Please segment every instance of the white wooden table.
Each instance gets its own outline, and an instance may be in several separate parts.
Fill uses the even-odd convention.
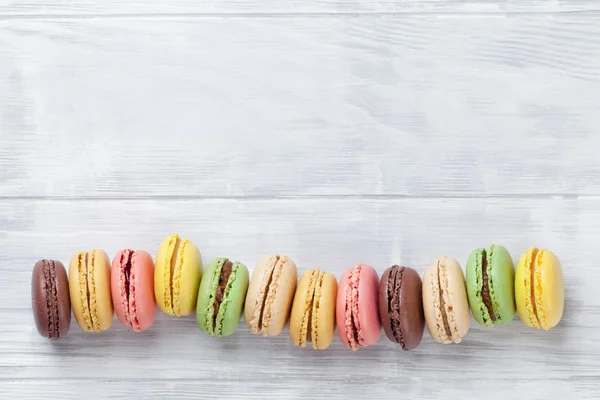
[[[0,399],[59,398],[281,398],[298,399],[363,398],[445,398],[528,399],[600,397],[600,295],[600,269],[595,258],[600,234],[600,3],[595,0],[462,1],[458,0],[202,0],[2,0],[0,8]],[[155,255],[162,238],[176,232],[198,244],[205,261],[223,255],[245,262],[251,270],[262,254],[275,251],[290,255],[301,268],[321,267],[337,274],[359,262],[372,263],[380,273],[395,262],[421,271],[438,256],[450,255],[464,263],[470,250],[493,243],[505,245],[516,259],[531,244],[554,250],[564,264],[566,300],[563,322],[551,332],[528,329],[518,320],[491,331],[474,325],[462,344],[445,346],[433,342],[427,334],[417,351],[403,353],[383,336],[378,344],[352,353],[337,341],[324,353],[292,347],[287,330],[276,339],[251,336],[242,321],[235,336],[218,340],[200,333],[193,317],[177,319],[161,315],[150,330],[134,335],[117,323],[103,334],[83,334],[74,322],[67,338],[54,344],[38,337],[30,311],[30,273],[37,258],[57,258],[66,263],[74,252],[100,246],[112,256],[123,247],[143,248]]]

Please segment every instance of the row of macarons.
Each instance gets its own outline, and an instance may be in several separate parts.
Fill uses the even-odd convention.
[[[298,267],[287,255],[269,254],[260,259],[251,277],[245,264],[225,258],[215,258],[203,269],[200,252],[192,242],[175,234],[163,239],[154,261],[147,251],[126,249],[117,252],[111,263],[105,251],[99,249],[74,254],[67,270],[58,260],[39,260],[34,267],[32,277],[32,307],[37,330],[44,337],[56,339],[66,336],[70,328],[71,311],[82,331],[101,332],[111,328],[115,313],[122,324],[136,332],[145,330],[153,324],[158,309],[171,316],[182,317],[195,313],[200,331],[213,336],[229,336],[236,331],[242,317],[252,333],[267,336],[279,336],[289,322],[290,340],[297,346],[304,347],[311,342],[314,349],[322,350],[330,346],[337,330],[340,341],[353,350],[377,343],[383,330],[387,338],[405,350],[415,349],[421,342],[426,325],[431,338],[440,343],[460,343],[469,330],[471,314],[478,323],[487,327],[512,321],[517,313],[526,326],[548,330],[557,325],[562,318],[564,303],[564,284],[561,264],[555,254],[548,250],[531,247],[518,259],[516,269],[512,258],[504,247],[496,245],[474,250],[467,259],[465,275],[457,259],[442,257],[429,266],[422,277],[411,267],[392,265],[380,277],[372,265],[358,264],[343,273],[339,282],[333,274],[319,269],[306,270],[298,281]]]

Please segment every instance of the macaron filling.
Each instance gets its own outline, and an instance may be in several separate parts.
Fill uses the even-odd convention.
[[[218,284],[216,289],[214,302],[213,307],[212,330],[216,332],[217,326],[217,319],[221,305],[225,295],[228,282],[233,270],[233,264],[230,260],[226,260],[220,269]]]
[[[236,281],[237,275],[241,264],[238,262],[232,263],[231,271],[226,281],[226,285],[224,289],[223,297],[215,318],[214,333],[218,336],[222,336],[225,328],[224,320],[225,320],[226,307],[226,303],[230,302],[231,296],[231,292],[233,289],[234,282]]]
[[[481,263],[482,277],[482,283],[481,294],[483,302],[487,310],[491,320],[495,323],[496,318],[490,292],[490,286],[489,284],[490,278],[488,274],[488,269],[491,269],[491,263],[488,262],[488,255],[491,259],[491,252],[489,253],[484,249],[482,249]]]
[[[393,267],[390,272],[390,275],[387,282],[387,288],[388,310],[391,327],[395,341],[400,344],[403,349],[407,349],[404,341],[400,324],[400,308],[401,298],[400,293],[402,282],[402,277],[405,267]]]
[[[541,255],[536,247],[532,251],[531,259],[530,274],[531,274],[530,279],[531,285],[530,292],[533,314],[536,320],[540,326],[540,319],[538,313],[536,301],[536,267],[538,263],[541,263]],[[541,284],[540,287],[541,290]]]
[[[300,331],[297,345],[300,347],[305,347],[307,342],[312,340],[311,339],[312,319],[314,314],[314,305],[316,290],[316,286],[319,274],[319,270],[315,269],[310,274],[310,278],[306,290],[306,295],[300,327]]]
[[[183,254],[182,248],[182,240],[175,234],[169,245],[170,249],[172,246],[172,253],[170,253],[170,268],[165,269],[165,291],[169,292],[165,294],[166,307],[171,310],[175,315],[179,314],[175,310],[175,301],[176,297],[175,293],[175,276],[178,270],[177,266],[178,264],[178,255]],[[178,275],[180,276],[180,271]]]
[[[78,259],[78,269],[79,287],[82,305],[82,316],[87,330],[92,331],[96,331],[96,326],[92,304],[90,300],[95,293],[93,293],[93,271],[89,271],[93,268],[93,253],[84,252],[79,254]]]
[[[123,307],[125,319],[128,327],[132,328],[136,331],[141,331],[141,327],[137,318],[137,314],[135,296],[135,275],[133,266],[135,254],[134,250],[126,250],[122,252],[120,260],[120,285],[121,299]]]
[[[360,346],[364,345],[364,340],[362,337],[360,323],[358,316],[359,312],[358,308],[359,302],[359,289],[360,273],[363,266],[359,265],[351,270],[350,284],[346,290],[345,297],[346,297],[345,312],[346,321],[345,324],[347,340],[352,350],[357,350]]]
[[[311,342],[314,350],[319,349],[318,336],[317,334],[318,330],[318,320],[320,305],[320,299],[322,294],[323,282],[325,276],[325,272],[320,271],[318,275],[317,281],[315,285],[312,302],[312,306],[309,311],[307,333],[307,340]]]
[[[48,316],[48,337],[57,339],[60,338],[59,322],[58,297],[57,289],[56,270],[54,261],[44,260],[43,265],[44,287]]]
[[[441,266],[438,265],[437,274],[438,281],[437,282],[439,290],[440,311],[443,323],[443,326],[447,340],[452,341],[452,331],[448,320],[448,316],[446,312],[446,306],[444,298],[444,291],[441,279],[442,270],[441,272]]]
[[[260,321],[261,327],[264,336],[268,336],[268,330],[272,312],[272,305],[274,301],[279,284],[284,265],[289,261],[288,257],[286,256],[281,257],[277,256],[277,261],[268,280],[265,300],[262,308]]]

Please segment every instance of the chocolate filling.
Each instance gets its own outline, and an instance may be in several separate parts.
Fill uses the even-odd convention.
[[[221,269],[217,291],[216,291],[214,304],[213,329],[217,328],[216,327],[216,322],[219,309],[225,293],[225,291],[229,277],[231,274],[233,265],[231,261],[227,260],[223,265]]]
[[[391,328],[395,339],[397,343],[401,344],[402,348],[405,349],[405,345],[400,325],[400,317],[401,295],[400,291],[402,283],[402,275],[404,271],[404,267],[396,268],[393,268],[389,277],[387,289],[388,293],[388,309]]]
[[[442,292],[443,290],[440,279],[440,266],[438,266],[438,283],[439,291],[440,309],[446,334],[449,340],[452,340],[452,334],[448,321],[447,315],[446,313],[445,302],[443,298]]]
[[[47,332],[49,338],[54,338],[58,339],[60,335],[58,319],[58,305],[55,270],[53,261],[44,260],[43,263],[44,288],[47,310],[47,324],[48,322]]]
[[[495,321],[496,319],[494,312],[490,294],[489,289],[487,269],[488,265],[488,259],[487,254],[485,250],[483,250],[482,255],[482,272],[483,278],[482,291],[482,295],[483,301],[487,309],[489,314],[492,321]]]
[[[53,332],[52,337],[57,339],[60,338],[59,315],[59,309],[57,287],[56,266],[54,261],[50,260],[49,262],[50,282],[51,308],[52,317],[53,325]]]

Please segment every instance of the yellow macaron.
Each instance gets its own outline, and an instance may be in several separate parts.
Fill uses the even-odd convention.
[[[529,327],[549,330],[558,324],[562,317],[564,306],[564,285],[562,269],[560,262],[556,255],[548,250],[531,247],[519,258],[515,274],[515,296],[517,309],[520,319]]]
[[[95,249],[88,252],[80,252],[73,255],[69,267],[69,286],[72,309],[77,322],[81,329],[86,332],[101,332],[111,328],[114,312],[111,294],[110,269],[110,262],[105,250]]]
[[[177,316],[185,316],[190,314],[195,310],[202,271],[202,262],[200,253],[197,247],[189,240],[180,238],[176,233],[163,240],[158,251],[155,264],[154,285],[155,296],[158,307],[165,314]]]
[[[300,347],[305,347],[307,342],[311,342],[314,350],[323,350],[329,347],[334,336],[335,326],[335,311],[338,285],[336,279],[331,273],[316,269],[306,270],[299,282],[295,295],[290,318],[290,338],[293,344]]]

